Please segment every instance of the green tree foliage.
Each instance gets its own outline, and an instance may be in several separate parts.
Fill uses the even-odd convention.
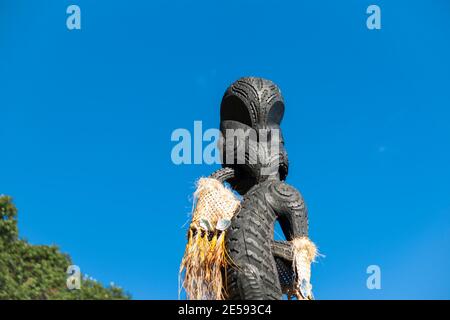
[[[123,292],[121,288],[114,286],[105,287],[99,283],[91,279],[82,278],[80,290],[69,290],[66,285],[67,277],[66,271],[69,265],[72,265],[71,259],[68,255],[61,253],[56,246],[32,245],[18,237],[17,216],[17,210],[9,196],[0,196],[0,299],[130,299],[129,295]]]

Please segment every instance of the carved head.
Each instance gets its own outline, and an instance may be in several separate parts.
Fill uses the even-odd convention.
[[[263,78],[247,77],[236,80],[226,91],[221,102],[220,122],[221,139],[219,143],[223,167],[232,167],[235,171],[240,185],[238,189],[245,190],[255,184],[271,178],[285,179],[288,173],[288,161],[280,126],[284,113],[284,102],[279,88],[272,82]],[[237,180],[229,183],[239,184]]]

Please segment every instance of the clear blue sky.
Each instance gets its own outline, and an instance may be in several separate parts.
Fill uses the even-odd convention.
[[[310,210],[310,235],[326,256],[313,267],[313,283],[317,299],[346,298],[450,298],[450,2],[446,0],[348,1],[272,1],[252,0],[200,1],[0,0],[0,192],[13,196],[20,211],[19,220],[20,234],[34,244],[56,244],[71,255],[81,270],[104,283],[115,282],[140,299],[177,299],[177,270],[185,247],[185,224],[191,205],[194,181],[219,167],[204,165],[174,165],[171,161],[171,132],[178,127],[192,130],[194,120],[202,120],[204,129],[218,127],[220,98],[228,85],[241,76],[263,76],[276,82],[282,89],[287,106],[283,128],[291,165],[288,182],[301,189]],[[66,27],[66,7],[74,2],[82,8],[82,31],[69,31]],[[370,32],[366,27],[366,7],[374,2],[382,9],[382,30]],[[374,263],[382,267],[382,290],[366,289],[366,267]]]

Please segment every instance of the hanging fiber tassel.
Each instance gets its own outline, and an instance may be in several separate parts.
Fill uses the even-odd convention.
[[[188,233],[188,241],[180,268],[180,278],[188,299],[199,300],[220,300],[224,298],[224,287],[225,283],[224,278],[223,271],[228,263],[226,255],[225,242],[225,236],[226,230],[230,224],[231,219],[239,209],[240,202],[231,190],[227,189],[220,181],[212,178],[200,178],[197,184],[197,188],[194,194],[194,206],[192,218]]]
[[[291,241],[292,245],[293,255],[293,268],[295,276],[294,291],[291,293],[299,299],[313,299],[312,290],[312,286],[310,281],[311,277],[311,263],[315,261],[316,256],[317,258],[318,253],[317,249],[314,243],[306,237],[301,237],[295,239]]]

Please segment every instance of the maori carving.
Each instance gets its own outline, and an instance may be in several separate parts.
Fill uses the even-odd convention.
[[[185,274],[183,283],[189,298],[206,299],[281,299],[283,294],[300,299],[311,299],[310,266],[316,255],[316,248],[308,237],[308,213],[303,197],[297,189],[285,182],[289,169],[288,159],[280,126],[283,118],[285,105],[279,88],[271,81],[260,78],[247,77],[237,80],[226,91],[222,100],[220,114],[220,130],[222,134],[219,144],[222,161],[222,168],[212,174],[202,182],[215,181],[229,185],[230,189],[223,189],[225,199],[229,199],[233,191],[239,194],[238,205],[231,214],[222,215],[215,219],[203,212],[212,210],[213,204],[198,205],[202,198],[198,197],[197,203],[190,229],[189,241],[181,269]],[[198,252],[195,242],[205,250],[204,256],[215,256],[216,260],[199,260],[188,253]],[[274,241],[274,224],[278,221],[287,241]],[[223,253],[218,253],[217,241],[223,241]],[[218,269],[217,276],[208,278],[209,271]],[[221,203],[221,197],[216,194],[214,202]],[[223,226],[225,221],[226,228],[214,228],[214,224]],[[202,274],[207,275],[198,279],[194,274]],[[206,220],[202,226],[195,221]],[[204,194],[198,194],[204,199]],[[203,240],[201,234],[204,230]]]

